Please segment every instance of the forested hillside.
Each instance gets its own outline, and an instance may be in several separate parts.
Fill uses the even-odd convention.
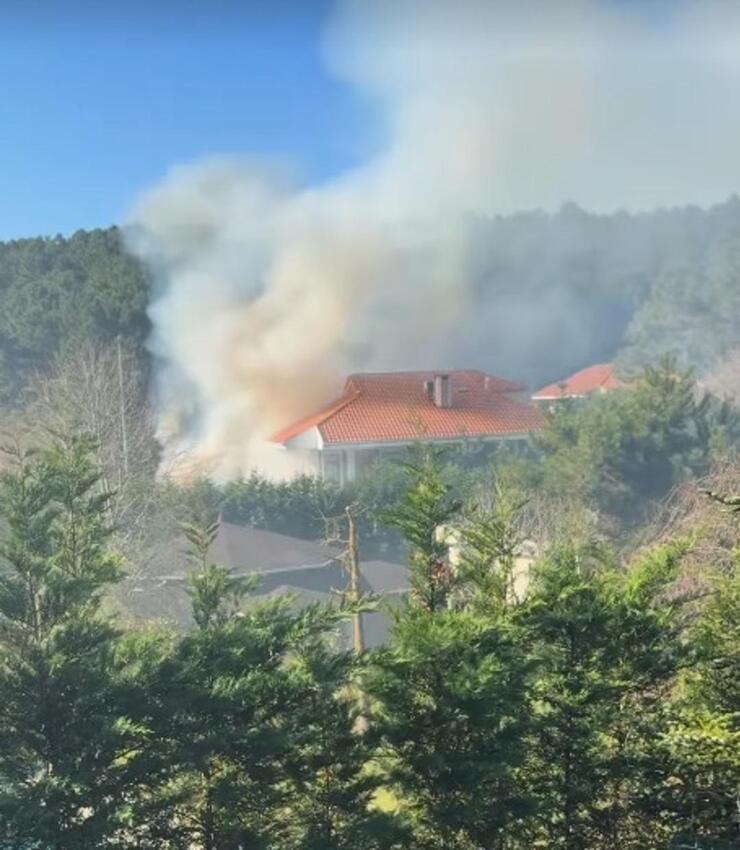
[[[670,353],[676,356],[680,365],[706,370],[740,339],[740,199],[735,197],[706,211],[693,207],[633,215],[621,212],[599,217],[570,204],[553,216],[537,211],[478,223],[474,243],[480,298],[497,300],[501,309],[481,311],[487,320],[498,313],[499,323],[490,329],[491,350],[484,365],[518,375],[536,386],[592,363],[616,359],[623,370],[636,370]]]
[[[146,310],[149,294],[148,276],[142,266],[124,251],[119,230],[113,227],[105,230],[79,231],[70,237],[38,237],[0,243],[0,398],[6,403],[17,403],[30,375],[36,370],[47,368],[57,354],[72,350],[82,342],[110,341],[120,334],[131,348],[141,352],[149,330]]]
[[[468,231],[474,298],[487,308],[471,311],[469,322],[486,322],[486,328],[472,327],[454,355],[457,359],[538,385],[595,361],[616,359],[623,370],[634,371],[668,353],[674,354],[680,366],[694,366],[700,373],[711,370],[723,355],[740,344],[740,198],[735,197],[708,210],[691,207],[640,214],[593,215],[570,204],[554,215],[538,211],[474,221]],[[83,339],[108,342],[120,333],[130,349],[142,354],[150,327],[146,313],[150,283],[148,271],[125,251],[118,228],[79,232],[70,237],[37,237],[0,244],[0,394],[5,403],[16,403],[31,371],[46,368],[56,354],[75,348]]]

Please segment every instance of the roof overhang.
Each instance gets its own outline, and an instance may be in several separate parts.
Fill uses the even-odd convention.
[[[563,393],[556,395],[534,395],[531,397],[533,401],[555,401],[579,398],[585,398],[589,393]]]
[[[465,434],[453,437],[418,437],[411,439],[388,441],[350,442],[337,442],[323,441],[322,450],[331,450],[393,448],[402,448],[419,444],[423,445],[431,443],[440,444],[457,444],[468,441],[475,441],[490,442],[506,440],[518,440],[528,438],[532,432],[528,431],[500,434],[475,435]]]

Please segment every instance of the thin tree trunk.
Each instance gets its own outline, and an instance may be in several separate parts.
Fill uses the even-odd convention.
[[[350,595],[353,602],[358,602],[361,594],[361,576],[359,562],[359,550],[356,525],[355,519],[349,506],[346,510],[348,525],[348,536],[346,556],[350,582]],[[359,655],[364,652],[365,647],[363,621],[361,612],[356,612],[353,616],[353,646],[355,653]]]

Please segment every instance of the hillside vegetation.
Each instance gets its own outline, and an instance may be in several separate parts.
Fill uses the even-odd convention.
[[[473,303],[463,340],[450,356],[507,376],[525,378],[535,387],[590,363],[616,359],[623,370],[636,370],[672,353],[680,366],[693,366],[700,374],[711,370],[740,340],[740,199],[736,197],[707,210],[692,207],[638,214],[594,215],[570,204],[555,214],[533,211],[506,217],[473,220],[468,228]],[[70,237],[30,238],[0,244],[0,391],[5,402],[16,403],[31,371],[46,368],[56,355],[77,345],[81,339],[107,341],[120,333],[132,349],[141,353],[150,328],[146,312],[152,278],[139,262],[126,253],[118,228],[79,232]]]
[[[79,231],[70,237],[39,237],[0,243],[0,396],[6,404],[18,404],[31,376],[35,371],[47,369],[58,355],[72,351],[82,343],[109,341],[121,335],[129,347],[141,353],[150,328],[146,313],[149,296],[150,280],[144,268],[124,251],[119,230],[114,227],[106,230]]]

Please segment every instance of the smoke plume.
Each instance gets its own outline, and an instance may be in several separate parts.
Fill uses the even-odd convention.
[[[508,367],[537,327],[560,326],[564,347],[587,335],[577,310],[557,291],[524,313],[493,293],[480,294],[472,242],[479,218],[534,207],[555,208],[569,199],[596,210],[718,200],[740,184],[735,146],[739,128],[740,13],[730,5],[710,0],[671,5],[598,3],[593,0],[372,0],[347,0],[338,5],[327,29],[324,50],[329,69],[381,105],[384,120],[382,149],[362,166],[319,186],[299,185],[284,173],[246,160],[218,159],[177,169],[138,203],[130,230],[131,247],[152,266],[159,285],[151,309],[159,371],[160,438],[172,453],[182,452],[221,479],[238,475],[261,463],[263,442],[273,431],[335,396],[348,369],[472,367],[498,359]],[[491,326],[523,329],[492,339]]]

